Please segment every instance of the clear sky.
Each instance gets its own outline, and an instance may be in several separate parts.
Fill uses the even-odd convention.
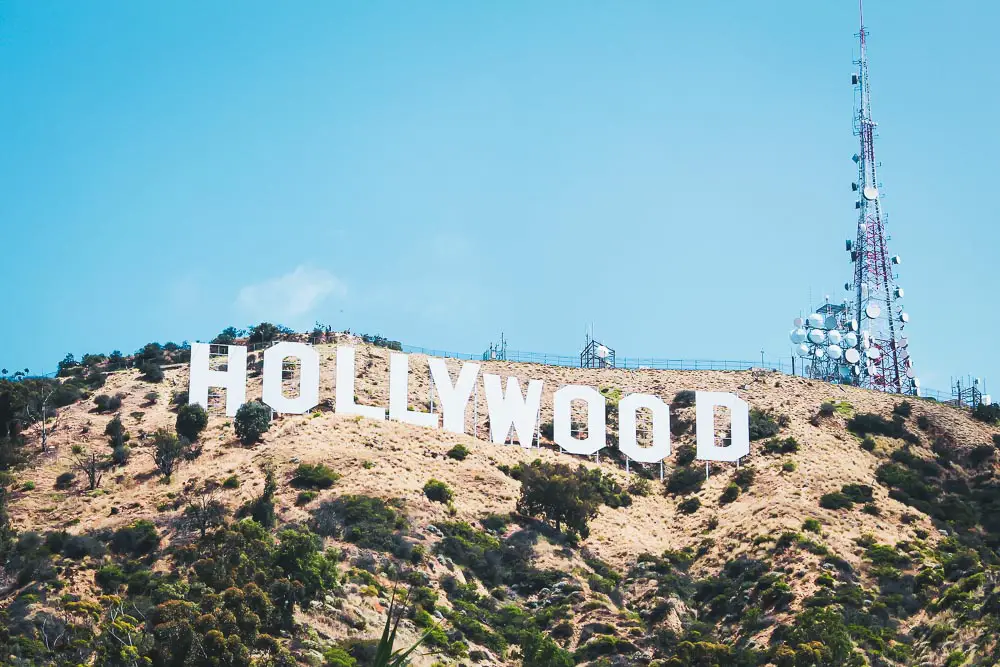
[[[206,340],[226,326],[268,320],[303,329],[316,321],[442,349],[478,353],[505,330],[511,348],[571,354],[581,349],[586,324],[621,355],[727,359],[788,358],[791,319],[827,294],[839,300],[852,269],[843,242],[855,235],[852,61],[857,55],[857,6],[852,0],[660,2],[89,2],[9,0],[0,4],[0,279],[4,288],[0,365],[49,372],[66,353],[131,351],[150,341]],[[996,178],[1000,141],[999,7],[988,1],[869,0],[866,7],[877,143],[893,252],[901,255],[912,352],[924,386],[947,390],[951,375],[978,373],[1000,387],[996,255],[1000,245]]]

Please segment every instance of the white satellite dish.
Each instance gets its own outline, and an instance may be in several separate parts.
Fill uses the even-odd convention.
[[[836,345],[830,345],[827,349],[827,354],[831,359],[838,360],[843,356],[843,352],[842,348]]]
[[[819,328],[823,327],[824,322],[824,318],[820,314],[816,313],[811,313],[807,318],[807,323],[809,327],[814,328]]]
[[[824,324],[824,328],[828,330],[832,330],[837,328],[837,321],[836,317],[831,315],[825,318]]]
[[[992,405],[992,400],[990,395],[982,395],[981,400],[983,404],[988,406]]]
[[[796,347],[796,352],[799,356],[804,357],[809,356],[810,353],[809,348],[804,342]]]
[[[920,382],[919,378],[913,378],[912,381],[912,383],[914,387],[918,387],[920,386]]]
[[[800,327],[791,331],[790,336],[791,341],[796,344],[802,343],[806,339],[807,333],[805,329]]]
[[[824,330],[820,329],[811,329],[808,333],[808,340],[813,343],[818,345],[824,342],[826,335]]]
[[[852,364],[857,364],[860,360],[860,355],[859,351],[855,348],[850,348],[844,351],[844,356],[846,361]]]
[[[856,365],[851,367],[851,370],[854,375],[860,375],[860,368]]]
[[[904,296],[904,292],[903,288],[899,287],[898,286],[895,290],[895,296],[898,298],[903,298]]]
[[[895,265],[897,265],[901,264],[901,257],[898,255],[896,255],[891,258],[891,263]]]
[[[866,200],[872,201],[878,198],[878,191],[876,187],[872,186],[866,186],[863,190],[863,194]]]
[[[862,348],[866,349],[871,346],[871,340],[869,332],[863,332],[862,335],[861,344]]]
[[[824,348],[820,347],[816,347],[815,349],[814,347],[814,355],[818,358],[822,358],[826,355],[825,354]]]
[[[910,322],[909,321],[909,317],[908,313],[904,312],[903,311],[900,315],[900,321],[904,323]]]
[[[828,339],[831,344],[838,345],[841,343],[843,338],[841,332],[835,329],[830,331],[827,335]]]
[[[858,335],[852,332],[848,332],[848,333],[844,335],[843,340],[844,346],[847,348],[856,348],[858,343]]]
[[[797,328],[799,328],[803,326],[804,322],[803,318],[800,317],[796,317],[793,321],[793,325]]]
[[[852,319],[849,324],[849,329],[852,331],[857,331],[858,329],[858,322],[856,319]]]
[[[604,359],[608,357],[609,353],[609,349],[604,345],[600,345],[597,349],[596,354],[600,359]]]
[[[865,308],[865,312],[868,317],[873,319],[878,318],[881,312],[879,305],[875,303],[869,303]]]
[[[911,367],[906,370],[906,374],[908,378],[912,378],[911,379],[915,377],[915,371],[916,370]]]
[[[876,360],[880,358],[881,354],[881,350],[877,347],[872,347],[868,348],[866,352],[866,356],[871,360]]]

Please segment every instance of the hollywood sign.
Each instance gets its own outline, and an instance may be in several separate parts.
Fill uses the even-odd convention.
[[[441,414],[410,410],[408,399],[409,355],[390,352],[389,407],[357,404],[355,400],[355,347],[340,344],[336,356],[335,412],[403,423],[464,434],[468,404],[480,375],[480,363],[463,362],[454,381],[443,358],[428,357],[432,383],[440,402]],[[305,414],[319,404],[320,356],[311,345],[297,342],[280,342],[263,352],[263,402],[280,414]],[[749,405],[732,393],[696,391],[696,426],[697,458],[706,461],[736,461],[749,454]],[[554,441],[564,452],[592,456],[607,445],[606,398],[591,386],[569,384],[556,389],[553,396],[553,419]],[[619,401],[619,450],[633,461],[658,464],[671,453],[670,406],[655,395],[632,392]],[[529,380],[524,393],[517,377],[507,377],[505,387],[499,375],[482,373],[492,442],[505,445],[512,430],[521,446],[530,448],[539,419],[543,380]],[[226,370],[210,369],[210,344],[194,343],[191,348],[189,402],[207,408],[210,387],[226,389],[226,415],[233,416],[246,401],[247,347],[229,345]],[[296,359],[300,369],[297,397],[286,396],[282,386],[283,363],[290,358]],[[731,443],[722,447],[716,440],[716,406],[729,409]],[[572,408],[574,401],[586,404],[587,422],[586,437],[575,437],[572,431]],[[641,446],[638,435],[638,412],[643,408],[651,414],[651,442]]]

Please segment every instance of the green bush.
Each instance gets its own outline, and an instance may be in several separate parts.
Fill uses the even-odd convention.
[[[143,363],[140,367],[143,379],[149,382],[158,383],[164,379],[164,374],[159,364],[150,360],[149,362]]]
[[[239,477],[234,474],[226,478],[222,483],[222,487],[228,489],[235,489],[239,488],[241,483]]]
[[[734,483],[728,483],[720,497],[720,502],[724,504],[730,503],[736,500],[740,494],[740,487]]]
[[[697,492],[701,487],[705,480],[705,472],[698,467],[683,466],[674,468],[670,475],[666,481],[666,492],[670,494],[687,494]]]
[[[446,503],[450,502],[453,498],[453,492],[446,483],[435,479],[431,479],[424,485],[423,490],[426,497],[430,500],[435,502]]]
[[[561,530],[563,525],[585,537],[589,534],[588,521],[596,515],[599,506],[604,500],[601,486],[604,480],[599,469],[594,475],[581,465],[574,469],[567,464],[543,462],[537,459],[529,465],[519,467],[519,476],[521,483],[521,493],[517,503],[517,510],[526,516],[540,516],[554,524],[557,530]]]
[[[972,416],[976,419],[991,424],[996,424],[1000,423],[1000,403],[995,403],[988,405],[981,403],[972,411]]]
[[[827,509],[836,510],[853,507],[853,501],[842,492],[838,491],[824,494],[820,499],[820,506]]]
[[[320,494],[316,491],[312,490],[305,490],[299,492],[296,498],[295,505],[300,507],[307,504],[316,498]]]
[[[804,521],[802,526],[803,530],[817,534],[821,532],[821,524],[819,520],[814,518],[809,518]]]
[[[909,418],[912,413],[912,405],[909,401],[905,400],[894,406],[893,410],[893,414],[905,418]]]
[[[765,454],[773,454],[794,453],[799,451],[800,445],[794,437],[789,436],[783,439],[773,438],[763,443],[761,446]]]
[[[789,460],[782,463],[782,470],[785,472],[794,472],[797,468],[797,464],[793,461]]]
[[[734,483],[744,492],[748,491],[754,480],[756,475],[756,471],[753,467],[744,466],[739,468],[733,473],[732,482]]]
[[[208,426],[208,415],[205,409],[199,404],[186,404],[179,408],[176,420],[176,431],[180,436],[184,437],[193,442],[197,440],[201,432]]]
[[[326,489],[332,487],[340,478],[339,474],[324,464],[310,464],[302,463],[298,467],[291,481],[292,485],[299,488],[310,489]]]
[[[394,546],[394,537],[397,532],[406,528],[407,522],[400,501],[386,501],[382,499],[363,495],[346,495],[322,503],[312,513],[311,527],[317,533],[324,536],[338,537],[363,547],[383,551],[391,551]]]
[[[841,492],[854,503],[862,504],[873,501],[873,490],[871,486],[853,483],[842,486]]]
[[[871,435],[865,435],[860,444],[861,448],[867,451],[871,452],[875,450],[877,443]]]
[[[158,469],[164,477],[169,478],[182,460],[189,446],[186,439],[180,438],[166,429],[160,428],[152,435],[154,461]]]
[[[678,503],[678,510],[685,514],[692,514],[700,508],[701,504],[700,499],[696,496],[690,496]]]
[[[262,434],[268,431],[270,427],[271,409],[261,401],[253,401],[243,404],[237,411],[234,421],[234,427],[237,436],[243,445],[251,445],[259,441]]]
[[[867,435],[881,435],[905,440],[912,443],[918,442],[918,438],[906,429],[903,418],[897,415],[890,421],[875,413],[860,413],[848,420],[847,425],[848,430],[857,435],[863,437]]]
[[[927,415],[922,414],[917,417],[916,422],[919,429],[923,431],[927,431],[931,426],[931,421]]]
[[[447,456],[452,459],[460,461],[464,460],[471,451],[464,445],[460,443],[454,446],[447,452]]]
[[[697,450],[693,445],[688,444],[677,447],[675,464],[678,466],[687,466],[695,460],[697,455]]]
[[[820,405],[819,411],[819,415],[824,418],[831,417],[836,411],[836,407],[834,403],[830,402],[825,402]]]
[[[649,479],[638,474],[634,474],[629,481],[627,491],[630,495],[635,496],[644,497],[649,496],[652,490]]]
[[[776,436],[782,426],[779,422],[787,422],[787,417],[781,417],[775,418],[772,413],[754,408],[750,410],[749,417],[749,436],[751,441],[759,440]]]
[[[111,550],[116,553],[130,555],[136,557],[149,554],[158,549],[160,538],[154,524],[147,520],[138,520],[127,526],[119,529],[113,533],[110,543]]]

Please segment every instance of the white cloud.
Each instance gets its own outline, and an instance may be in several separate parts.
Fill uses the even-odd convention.
[[[252,317],[275,321],[289,321],[307,314],[329,296],[346,296],[346,287],[338,278],[326,270],[300,265],[292,272],[263,282],[243,287],[237,296],[236,305]]]

